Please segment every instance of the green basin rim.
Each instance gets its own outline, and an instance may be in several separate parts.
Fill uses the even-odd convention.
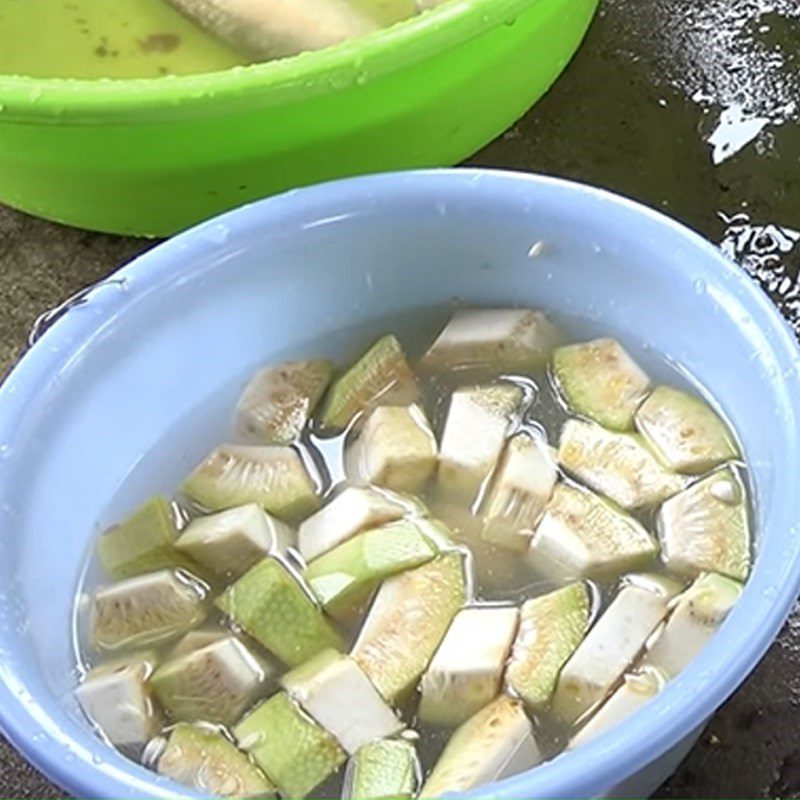
[[[517,16],[547,2],[543,0],[451,0],[446,4],[386,28],[323,50],[305,53],[290,58],[202,74],[141,79],[45,79],[20,76],[0,76],[0,122],[19,121],[113,121],[121,122],[142,120],[142,115],[156,112],[160,121],[213,107],[217,114],[228,99],[237,105],[251,97],[263,106],[265,92],[269,92],[271,104],[287,103],[330,91],[340,85],[349,85],[359,73],[372,80],[457,46],[502,24],[513,25]]]

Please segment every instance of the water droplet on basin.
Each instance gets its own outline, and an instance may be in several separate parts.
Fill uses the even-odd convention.
[[[706,293],[707,287],[705,280],[701,278],[697,278],[693,284],[695,293],[698,295],[702,295]]]
[[[207,233],[207,238],[215,244],[222,244],[226,242],[230,233],[230,229],[224,224],[219,223],[212,226]]]
[[[530,258],[536,258],[540,256],[543,252],[545,247],[544,242],[540,240],[532,244],[529,249],[526,255]]]

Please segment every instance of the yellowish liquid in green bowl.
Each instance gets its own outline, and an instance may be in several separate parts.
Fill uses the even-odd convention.
[[[0,73],[42,78],[147,78],[217,71],[248,63],[252,60],[202,29],[163,0],[0,0]],[[353,5],[367,12],[382,25],[388,25],[414,14],[414,0],[353,0]]]

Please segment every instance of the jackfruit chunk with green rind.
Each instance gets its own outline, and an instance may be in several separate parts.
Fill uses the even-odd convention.
[[[600,705],[642,651],[649,637],[668,614],[670,602],[682,588],[680,584],[664,575],[650,574],[630,575],[612,601],[563,667],[558,680],[553,698],[552,709],[556,717],[564,722],[573,723]]]
[[[346,800],[413,800],[421,769],[414,745],[402,739],[385,739],[364,745],[349,762],[343,795]]]
[[[470,367],[489,367],[498,371],[528,374],[542,370],[561,339],[561,331],[542,312],[526,309],[465,309],[456,312],[426,353],[421,362],[426,369],[448,369]]]
[[[497,545],[516,552],[524,553],[527,549],[536,526],[553,491],[557,477],[556,466],[546,445],[526,433],[519,433],[508,440],[492,480],[481,510],[484,521],[482,538]]]
[[[662,690],[667,681],[667,676],[659,670],[649,667],[642,667],[633,673],[625,675],[622,683],[591,718],[568,743],[567,749],[572,749],[588,742],[625,720],[645,705]]]
[[[245,646],[233,636],[229,636],[185,655],[169,660],[158,668],[150,680],[157,697],[172,719],[191,722],[200,721],[229,725],[236,721],[259,697],[265,689],[267,677],[260,662]]]
[[[699,653],[716,632],[740,597],[743,589],[742,585],[738,582],[719,574],[707,573],[695,580],[687,590],[672,601],[672,610],[664,625],[648,646],[648,650],[641,663],[661,669],[670,677],[676,677]]]
[[[365,354],[343,374],[335,379],[327,394],[320,418],[321,427],[327,431],[338,431],[346,429],[357,414],[368,408],[381,398],[385,399],[390,391],[398,391],[405,395],[415,394],[415,377],[407,361],[400,342],[392,335],[386,335],[373,344]]]
[[[164,570],[123,580],[99,589],[92,595],[90,610],[91,641],[95,647],[110,650],[121,648],[147,645],[173,638],[201,623],[206,616],[205,587],[183,571]]]
[[[391,703],[404,698],[424,672],[457,612],[467,600],[467,579],[463,553],[454,551],[414,569],[389,578],[380,587],[352,651],[353,656],[384,698]]]
[[[161,713],[151,694],[147,681],[153,669],[153,661],[143,655],[122,660],[114,666],[106,664],[89,672],[82,682],[75,690],[75,696],[85,714],[113,745],[120,747],[138,747],[143,745],[159,732],[162,722]]]
[[[440,446],[440,457],[438,473],[438,492],[441,499],[470,506],[477,498],[484,484],[493,472],[504,447],[506,437],[523,396],[520,388],[508,383],[459,388],[452,394]]]
[[[668,500],[662,505],[658,518],[658,529],[664,562],[668,570],[693,578],[703,572],[718,572],[743,582],[747,577],[750,565],[750,549],[749,508],[745,486],[733,469],[724,468],[704,478]]]
[[[413,520],[401,520],[357,535],[312,562],[305,571],[304,578],[324,608],[334,615],[352,605],[353,601],[368,594],[380,581],[394,574],[419,566],[435,557],[438,552],[431,541],[424,536]]]
[[[384,490],[367,487],[347,487],[314,514],[301,523],[298,530],[298,547],[303,558],[307,564],[362,531],[394,521],[417,512],[418,503],[413,499]]]
[[[214,796],[234,798],[275,797],[275,788],[260,769],[218,731],[182,723],[175,726],[170,735],[166,748],[158,760],[157,770],[160,774],[200,792]]]
[[[621,433],[608,430],[595,423],[571,418],[564,425],[561,432],[558,453],[558,461],[566,471],[584,484],[626,509],[633,509],[657,505],[686,486],[686,479],[663,467],[637,434]]]
[[[631,569],[641,568],[649,563],[657,553],[657,545],[645,528],[636,520],[590,491],[559,482],[556,487],[534,534],[527,557],[534,569],[552,579],[571,579],[585,577],[607,579]]]
[[[215,511],[255,503],[282,520],[289,521],[305,517],[317,509],[320,503],[315,485],[298,452],[291,447],[275,445],[255,446],[227,444],[216,448],[189,476],[183,484],[183,491],[202,507]]]
[[[326,650],[288,673],[281,680],[282,686],[309,716],[333,736],[345,750],[352,755],[369,742],[388,737],[401,731],[403,724],[383,699],[355,661],[350,657],[331,650]]]
[[[727,425],[704,400],[677,389],[663,385],[655,388],[636,413],[635,422],[637,428],[648,441],[664,464],[675,471],[693,474],[701,474],[724,462],[737,458],[739,453],[736,443]]]
[[[634,413],[649,389],[650,381],[646,374],[615,339],[603,338],[579,344],[568,345],[557,349],[553,356],[553,373],[557,386],[570,409],[576,413],[590,418],[608,428],[615,430],[629,430],[633,427]]]
[[[327,648],[338,649],[341,645],[340,637],[295,576],[279,559],[267,557],[246,573],[216,600],[217,606],[248,634],[290,667],[296,666]]]
[[[591,599],[586,585],[580,582],[571,584],[547,594],[527,600],[520,608],[520,622],[506,673],[506,684],[513,693],[522,699],[528,709],[535,713],[542,713],[549,704],[556,686],[561,669],[582,641],[588,628],[591,611]]]
[[[416,404],[406,406],[396,405],[380,405],[370,411],[354,438],[348,443],[345,452],[345,471],[349,480],[357,485],[370,484],[402,492],[416,493],[422,489],[435,470],[437,462],[437,442],[422,408]]]
[[[455,727],[485,706],[499,694],[502,683],[502,676],[518,623],[517,607],[477,606],[463,609],[458,612],[423,676],[420,687],[421,696],[418,714],[420,720],[428,724]]]
[[[118,580],[166,568],[181,567],[191,570],[195,567],[192,561],[175,549],[174,545],[178,535],[169,502],[162,496],[155,496],[141,506],[121,524],[113,527],[101,535],[98,541],[98,554],[104,569],[113,579]]]
[[[304,713],[285,692],[280,692],[260,705],[240,722],[232,731],[240,747],[248,753],[277,787],[283,796],[291,798],[304,798],[338,769],[346,761],[346,753],[331,735]]]
[[[257,504],[251,503],[192,520],[177,541],[176,546],[188,554],[207,569],[222,577],[232,579],[238,578],[251,567],[267,555],[285,555],[288,548],[294,544],[295,536],[291,528],[283,522],[268,514]]]
[[[422,789],[419,798],[432,798],[455,792],[467,791],[537,766],[543,760],[533,736],[532,724],[525,713],[521,702],[502,694],[461,725],[453,734]]]
[[[290,444],[299,438],[316,406],[330,382],[333,372],[330,362],[323,360],[306,360],[285,362],[263,368],[254,375],[242,393],[236,409],[236,428],[250,439],[265,444]]]

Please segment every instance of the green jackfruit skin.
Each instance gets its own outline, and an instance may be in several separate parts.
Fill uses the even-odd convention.
[[[689,474],[701,474],[724,462],[739,457],[737,444],[726,424],[704,400],[669,386],[657,386],[637,411],[635,421],[637,428],[648,441],[661,461],[671,469]]]
[[[229,616],[246,632],[290,667],[297,666],[326,648],[342,649],[341,638],[288,569],[276,558],[268,557],[261,561],[227,589],[216,601],[216,605]]]
[[[351,778],[348,796],[351,800],[412,800],[415,791],[419,767],[414,745],[407,741],[399,739],[375,741],[359,749],[351,763]]]
[[[395,386],[406,388],[414,386],[415,379],[399,341],[393,335],[387,335],[378,340],[364,355],[343,374],[336,379],[328,391],[320,419],[321,427],[327,431],[340,431],[345,429],[357,414]]]
[[[383,579],[431,560],[437,552],[432,543],[423,536],[412,521],[400,521],[358,535],[318,558],[309,565],[304,576],[321,603],[332,614],[353,604],[359,597],[363,597]]]
[[[525,602],[521,608],[519,630],[512,649],[511,659],[506,672],[506,680],[511,689],[522,699],[531,711],[540,712],[546,708],[554,691],[561,669],[581,642],[587,631],[591,609],[590,599],[585,583],[578,582]]]
[[[218,732],[183,723],[176,725],[170,736],[166,749],[160,757],[157,768],[159,773],[199,791],[210,792],[217,796],[240,798],[275,796],[275,788],[261,771],[241,752]]]
[[[255,761],[266,773],[286,798],[304,798],[341,766],[346,761],[346,754],[331,735],[301,712],[286,693],[280,692],[259,706],[233,729],[234,735],[241,748],[248,752]]]
[[[116,581],[165,568],[181,567],[199,575],[198,565],[191,559],[173,548],[178,535],[168,500],[162,496],[155,496],[141,506],[123,522],[105,532],[98,540],[98,554],[105,571]]]
[[[570,408],[575,412],[595,420],[605,427],[614,430],[623,431],[632,429],[635,411],[649,388],[649,379],[619,343],[612,339],[605,338],[558,348],[554,353],[552,363],[553,375],[559,389]]]

